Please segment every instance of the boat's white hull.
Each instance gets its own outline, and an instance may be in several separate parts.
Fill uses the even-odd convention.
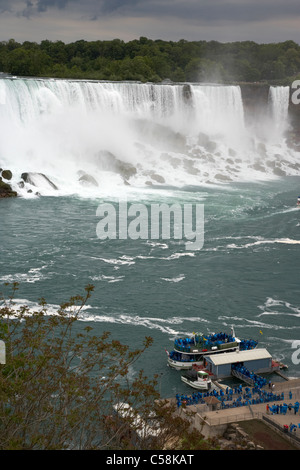
[[[178,370],[185,370],[192,369],[192,368],[194,364],[198,366],[203,364],[203,360],[205,356],[209,356],[213,354],[232,352],[237,351],[239,350],[239,346],[235,346],[230,348],[221,350],[216,348],[216,350],[209,350],[204,352],[203,351],[199,359],[199,354],[196,356],[198,356],[198,360],[192,361],[194,360],[188,361],[180,361],[172,359],[168,352],[168,364],[169,366]],[[185,353],[185,355],[189,355],[188,353]],[[191,357],[194,353],[190,354]],[[180,353],[180,351],[177,352]]]
[[[168,365],[173,368],[177,370],[187,370],[192,369],[193,365],[202,365],[203,363],[203,361],[191,362],[186,362],[176,361],[172,359],[168,358]]]
[[[203,380],[191,381],[186,378],[187,377],[182,376],[181,379],[183,382],[195,389],[200,390],[206,390],[210,389],[211,385],[211,380]]]

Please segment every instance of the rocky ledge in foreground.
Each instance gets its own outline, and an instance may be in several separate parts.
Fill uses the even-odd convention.
[[[0,169],[0,198],[16,197],[17,196],[17,192],[13,191],[10,185],[7,181],[11,180],[12,176],[12,174],[10,170],[4,170]],[[2,180],[4,179],[5,181]]]

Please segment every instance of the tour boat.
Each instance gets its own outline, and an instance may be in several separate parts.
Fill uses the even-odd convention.
[[[178,370],[182,370],[191,369],[195,363],[195,365],[199,365],[203,364],[203,357],[209,355],[220,353],[237,351],[239,350],[252,349],[256,347],[257,342],[251,339],[249,340],[241,340],[235,336],[234,330],[232,329],[230,334],[224,333],[215,333],[207,335],[193,333],[191,336],[183,338],[176,338],[174,342],[174,349],[170,352],[166,350],[169,366]]]
[[[211,387],[212,382],[210,377],[208,373],[202,370],[198,371],[191,369],[193,370],[188,370],[187,373],[181,376],[181,380],[188,385],[195,389],[202,390],[209,390]]]

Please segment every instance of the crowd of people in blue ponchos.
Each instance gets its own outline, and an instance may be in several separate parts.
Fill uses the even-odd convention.
[[[238,390],[238,394],[233,401],[232,397],[226,401],[225,400],[221,402],[221,407],[222,409],[238,407],[264,403],[274,402],[284,400],[284,393],[275,393],[272,391],[268,391],[262,390],[256,386],[252,388],[247,387],[243,390],[241,386],[239,386],[237,392]]]
[[[273,404],[271,407],[270,404],[267,408],[267,413],[270,414],[281,414],[286,415],[288,411],[291,413],[297,414],[299,410],[299,403],[297,400],[294,404],[290,403],[289,404],[285,403],[279,405],[277,404]]]
[[[222,333],[213,334],[203,336],[198,334],[191,337],[183,338],[179,338],[175,339],[174,344],[176,349],[180,350],[184,350],[186,351],[190,350],[190,346],[197,345],[200,343],[208,349],[219,344],[235,342],[235,338],[230,334]]]
[[[258,342],[252,339],[242,339],[240,343],[240,345],[239,349],[242,350],[251,350],[255,348],[257,346]]]
[[[300,409],[300,404],[297,400],[294,404],[291,403],[292,397],[292,392],[289,392],[289,403],[283,402],[285,398],[284,392],[276,393],[274,391],[262,390],[258,387],[244,387],[244,389],[241,384],[233,388],[228,387],[224,390],[218,390],[214,389],[208,392],[195,392],[191,395],[179,394],[176,395],[177,407],[193,405],[206,403],[204,398],[212,396],[217,398],[220,401],[221,409],[225,409],[238,407],[257,404],[266,403],[266,410],[269,415],[278,414],[298,414]],[[280,401],[280,404],[276,403]]]
[[[241,384],[240,385],[232,388],[228,387],[224,390],[218,390],[214,389],[206,392],[195,392],[191,395],[179,394],[176,395],[177,407],[191,405],[204,404],[205,402],[204,398],[211,396],[217,398],[220,402],[222,409],[231,408],[250,405],[284,400],[284,393],[276,393],[273,391],[262,390],[257,386],[251,388],[247,387],[243,388]]]
[[[244,366],[240,364],[232,364],[231,368],[236,371],[240,373],[247,378],[251,380],[252,384],[260,388],[264,387],[267,383],[267,380],[263,377],[256,374],[250,371]]]
[[[191,352],[191,347],[195,346],[200,344],[208,350],[215,346],[226,343],[232,343],[236,341],[235,337],[230,334],[219,332],[221,333],[212,334],[203,336],[196,334],[194,336],[185,338],[176,338],[174,342],[175,349],[184,352]],[[255,348],[257,344],[257,341],[250,339],[243,339],[240,341],[239,348],[241,350],[249,350]]]
[[[270,390],[262,390],[258,387],[247,387],[243,388],[241,384],[239,386],[232,388],[227,387],[226,390],[214,390],[207,392],[195,392],[189,396],[183,394],[179,395],[179,394],[176,395],[177,407],[200,404],[206,404],[204,398],[212,396],[217,398],[220,402],[222,409],[232,408],[262,403],[266,403],[266,412],[270,415],[278,414],[285,415],[298,415],[300,408],[300,403],[297,401],[292,404],[292,393],[290,390],[288,397],[289,403],[284,402],[285,399],[284,392],[279,393],[275,393],[269,383]],[[292,423],[283,426],[285,432],[290,432],[295,434],[299,429],[300,432],[300,422],[297,424]]]
[[[285,403],[281,403],[280,405],[276,404],[271,405],[267,405],[267,413],[270,414],[282,414],[284,415],[288,413],[286,412],[292,413],[296,415],[299,412],[300,404],[297,400],[294,404],[291,403],[292,397],[293,396],[291,390],[289,393],[289,404]]]

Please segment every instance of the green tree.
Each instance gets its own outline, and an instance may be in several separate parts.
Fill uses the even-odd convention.
[[[300,46],[293,41],[286,41],[282,43],[260,44],[250,41],[223,43],[215,41],[189,41],[182,39],[178,41],[152,40],[144,36],[126,43],[120,39],[88,42],[82,39],[69,44],[59,41],[42,40],[40,44],[28,41],[21,44],[12,39],[0,43],[0,70],[18,75],[37,76],[45,75],[64,78],[71,78],[117,80],[161,81],[168,78],[174,81],[202,81],[227,82],[268,80],[278,84],[289,83],[300,71]]]
[[[44,52],[37,49],[31,49],[22,47],[11,50],[8,54],[6,58],[6,68],[9,73],[16,75],[31,76],[35,76],[42,75],[51,62],[51,59]]]
[[[104,45],[103,54],[104,56],[113,60],[121,60],[125,58],[124,52],[125,50],[123,41],[119,39],[115,39],[111,41],[105,41]]]
[[[45,301],[41,299],[38,309],[32,312],[26,305],[16,309],[12,300],[18,287],[14,283],[12,295],[6,300],[2,297],[0,312],[0,337],[6,344],[6,364],[0,366],[0,450],[121,449],[162,449],[171,438],[180,448],[182,437],[188,438],[189,422],[174,415],[174,408],[169,401],[159,400],[156,376],[150,379],[140,369],[132,379],[128,374],[129,369],[152,344],[152,338],[146,337],[140,348],[132,350],[112,337],[110,333],[105,331],[96,336],[90,326],[78,325],[82,310],[93,290],[92,286],[86,287],[84,296],[73,297],[60,307],[56,315],[49,314]],[[114,406],[121,408],[123,402],[132,407],[129,414],[116,414]],[[154,437],[144,433],[146,424],[156,431]],[[202,436],[198,433],[199,442]]]
[[[132,59],[127,58],[120,62],[120,73],[123,80],[130,80],[147,81],[154,73],[149,64],[148,63],[147,58],[140,56],[136,56]]]

